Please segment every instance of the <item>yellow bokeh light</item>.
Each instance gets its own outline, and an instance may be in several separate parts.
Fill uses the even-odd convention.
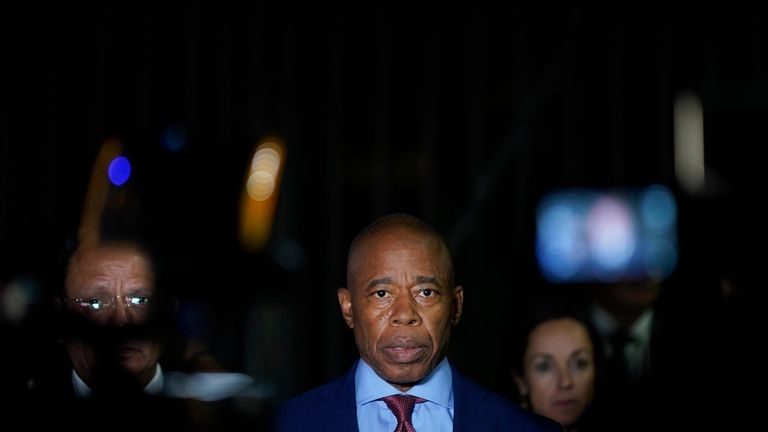
[[[265,246],[269,238],[272,227],[281,173],[284,162],[284,148],[281,141],[273,137],[261,141],[256,147],[250,162],[249,169],[246,177],[241,200],[240,225],[240,237],[243,247],[250,250],[259,250]]]

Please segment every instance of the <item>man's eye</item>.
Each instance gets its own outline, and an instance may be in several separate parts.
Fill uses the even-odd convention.
[[[387,294],[387,292],[383,290],[379,290],[375,292],[375,295],[380,298],[382,298],[386,296]]]
[[[133,296],[127,298],[128,302],[129,305],[134,306],[143,306],[149,303],[150,299],[150,297],[146,296]]]
[[[84,300],[80,302],[81,307],[90,308],[88,309],[95,310],[101,310],[105,308],[106,304],[102,301],[98,299],[92,299],[88,300]]]
[[[424,289],[423,291],[422,289],[422,294],[426,297],[430,297],[434,295],[434,291],[431,289]]]

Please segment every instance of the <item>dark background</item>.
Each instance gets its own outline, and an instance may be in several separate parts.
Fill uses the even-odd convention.
[[[680,270],[718,274],[749,266],[748,246],[763,248],[761,217],[754,202],[766,175],[762,157],[768,101],[767,6],[762,2],[600,2],[565,6],[539,2],[388,2],[349,5],[287,1],[240,2],[71,2],[49,3],[10,1],[1,5],[2,52],[0,107],[0,288],[24,279],[42,299],[52,286],[44,278],[65,236],[77,226],[91,167],[104,140],[118,136],[134,166],[128,209],[150,221],[151,231],[169,250],[164,261],[176,280],[170,289],[186,302],[184,325],[206,341],[224,364],[272,385],[277,399],[315,386],[346,370],[356,355],[352,336],[339,315],[335,289],[344,284],[346,248],[355,233],[378,215],[401,210],[424,218],[445,234],[454,252],[458,280],[466,289],[466,312],[452,342],[450,357],[469,377],[498,388],[505,324],[540,281],[533,254],[534,208],[541,195],[558,187],[667,185],[678,197]],[[286,143],[287,157],[271,242],[263,252],[245,252],[237,240],[237,210],[243,179],[255,144],[267,134],[278,134]],[[717,180],[695,195],[680,189],[675,175],[672,108],[676,96],[686,91],[697,93],[703,104],[707,174]],[[710,286],[677,286],[679,301],[695,308]],[[164,139],[174,131],[182,135],[183,148],[173,153],[163,148]],[[20,332],[35,323],[14,322]]]

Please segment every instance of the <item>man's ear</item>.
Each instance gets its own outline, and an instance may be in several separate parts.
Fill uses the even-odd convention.
[[[342,287],[337,290],[337,294],[339,303],[341,309],[342,315],[345,321],[349,328],[354,328],[353,320],[353,316],[351,298],[351,294],[348,288]]]
[[[453,315],[451,319],[452,324],[455,325],[459,323],[463,310],[463,288],[460,284],[459,286],[455,287],[453,293]]]

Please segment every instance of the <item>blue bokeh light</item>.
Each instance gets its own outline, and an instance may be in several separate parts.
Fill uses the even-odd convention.
[[[110,162],[108,169],[108,175],[110,182],[116,186],[121,186],[127,182],[131,174],[131,165],[128,159],[124,156],[118,156]]]

